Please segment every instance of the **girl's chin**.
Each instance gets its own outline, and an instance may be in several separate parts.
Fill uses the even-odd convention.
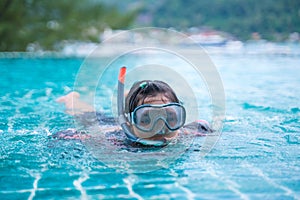
[[[153,140],[164,140],[162,139],[170,140],[174,138],[178,135],[178,134],[177,130],[176,132],[173,132],[162,135],[155,135],[149,138],[146,139]]]
[[[178,135],[178,129],[177,131],[169,132],[165,134],[157,134],[153,136],[146,138],[145,138],[141,136],[146,134],[144,133],[140,133],[139,130],[138,130],[134,127],[133,126],[133,131],[134,135],[135,135],[140,138],[143,138],[149,140],[162,140],[167,139],[165,140],[170,140],[174,138]]]

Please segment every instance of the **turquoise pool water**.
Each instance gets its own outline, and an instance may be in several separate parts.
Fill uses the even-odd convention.
[[[132,199],[300,199],[300,89],[300,47],[296,45],[287,46],[292,51],[282,53],[277,51],[264,51],[264,46],[247,45],[244,52],[211,53],[211,57],[217,68],[223,81],[226,95],[226,117],[221,138],[211,152],[204,158],[200,157],[196,143],[178,159],[168,167],[144,173],[127,172],[108,167],[91,155],[82,143],[75,141],[62,141],[52,140],[49,136],[58,131],[73,127],[73,118],[65,114],[63,107],[55,102],[56,98],[71,91],[78,70],[83,61],[83,58],[32,58],[24,57],[0,59],[0,119],[0,199],[117,199],[121,198]]]

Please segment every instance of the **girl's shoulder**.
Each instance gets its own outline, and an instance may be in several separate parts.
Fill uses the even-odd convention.
[[[97,125],[117,125],[117,121],[116,118],[109,116],[108,116],[101,112],[85,112],[74,116],[76,121],[80,122],[81,125],[88,127],[88,126]]]
[[[76,120],[79,120],[80,123],[85,130],[78,130],[74,128],[67,128],[69,129],[59,131],[51,135],[53,138],[58,139],[70,139],[81,140],[86,139],[92,137],[88,133],[89,128],[92,127],[99,127],[99,132],[103,133],[101,134],[105,134],[108,132],[116,132],[120,130],[120,128],[117,123],[115,119],[116,118],[106,116],[106,115],[100,112],[87,112],[76,115],[75,116]]]

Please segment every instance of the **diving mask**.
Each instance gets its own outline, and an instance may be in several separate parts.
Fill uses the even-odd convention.
[[[133,112],[128,115],[130,122],[138,129],[143,132],[151,132],[156,133],[162,129],[165,125],[170,131],[176,131],[184,125],[186,118],[186,113],[185,109],[182,104],[176,103],[171,103],[167,104],[157,105],[147,104],[141,105],[135,108]]]

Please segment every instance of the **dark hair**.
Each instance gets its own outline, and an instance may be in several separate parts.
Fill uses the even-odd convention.
[[[134,83],[126,97],[125,104],[125,112],[128,113],[133,112],[133,111],[138,105],[140,101],[144,102],[144,100],[148,97],[156,96],[158,94],[162,94],[170,100],[170,102],[179,103],[179,100],[176,95],[172,88],[166,83],[162,81],[154,80],[155,81],[147,80],[142,80],[144,81],[139,81]]]

